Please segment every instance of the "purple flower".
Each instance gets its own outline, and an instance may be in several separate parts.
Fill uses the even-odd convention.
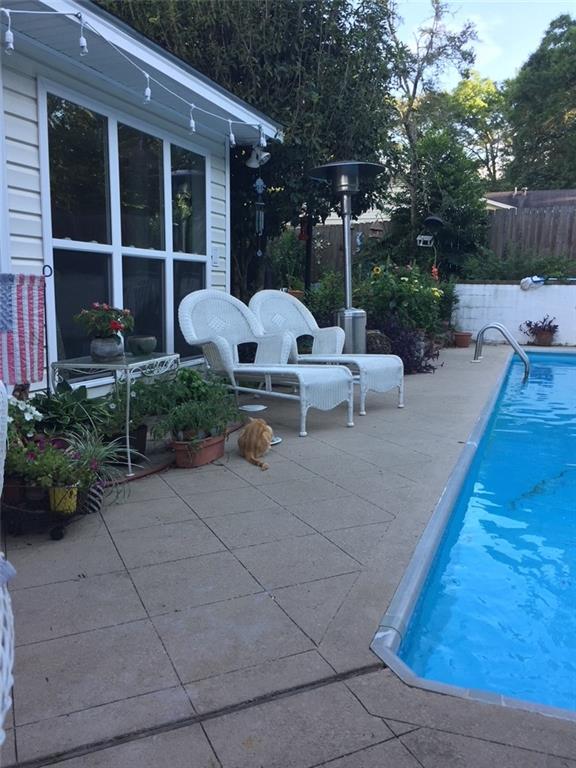
[[[92,459],[90,462],[90,469],[94,471],[96,471],[98,468],[99,467],[98,462],[96,459]]]

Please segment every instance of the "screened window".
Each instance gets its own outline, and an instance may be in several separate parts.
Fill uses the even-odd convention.
[[[111,302],[111,258],[109,254],[62,250],[56,249],[54,253],[54,272],[56,304],[57,337],[58,359],[67,359],[88,355],[90,343],[83,328],[72,319],[84,308],[88,308],[94,302]]]
[[[164,248],[164,218],[162,141],[152,136],[125,125],[119,124],[118,131],[122,240],[122,245],[127,246],[160,250]]]
[[[123,306],[131,309],[135,320],[134,335],[154,335],[158,341],[158,349],[165,349],[164,264],[163,260],[123,256]]]
[[[197,348],[189,346],[183,336],[180,329],[178,319],[178,307],[183,298],[190,293],[205,288],[205,272],[204,265],[200,263],[175,259],[173,266],[174,304],[174,351],[179,353],[183,357],[189,357],[201,354],[201,350]]]
[[[206,254],[206,202],[205,191],[206,183],[205,158],[183,148],[171,145],[171,157],[173,244],[174,251],[192,254]]]
[[[176,351],[189,358],[201,353],[187,346],[180,332],[177,316],[178,304],[187,293],[206,287],[208,249],[206,188],[207,162],[203,155],[118,121],[115,115],[103,109],[94,110],[55,95],[47,94],[47,141],[50,171],[54,281],[56,312],[55,332],[49,329],[51,348],[59,360],[89,355],[89,342],[83,329],[74,322],[73,316],[96,301],[131,309],[135,320],[134,334],[157,336],[157,351]]]
[[[48,94],[48,107],[49,163],[51,187],[52,232],[54,238],[103,243],[111,243],[108,168],[107,118],[68,101]]]

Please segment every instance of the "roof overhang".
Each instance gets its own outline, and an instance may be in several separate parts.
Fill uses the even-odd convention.
[[[258,140],[261,132],[267,138],[282,139],[282,126],[238,98],[107,12],[91,3],[74,0],[14,0],[12,7],[8,0],[1,7],[13,10],[12,21],[15,49],[12,61],[16,64],[19,57],[24,56],[81,83],[83,82],[119,98],[125,103],[142,108],[146,80],[139,68],[151,76],[152,98],[144,108],[159,118],[187,127],[190,119],[190,105],[197,107],[194,113],[198,133],[214,140],[224,140],[229,134],[228,120],[234,121],[232,126],[237,144],[254,145]],[[79,56],[80,13],[84,21],[89,53],[83,57]],[[24,10],[58,12],[42,14],[23,14],[15,12]],[[172,93],[153,82],[158,81]],[[201,110],[206,110],[214,115],[205,114]],[[132,67],[127,58],[136,64]]]
[[[515,206],[499,202],[490,198],[486,198],[486,208],[489,210],[517,210],[517,206]]]

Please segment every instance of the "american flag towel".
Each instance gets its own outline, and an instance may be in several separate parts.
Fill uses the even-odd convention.
[[[44,277],[32,275],[14,274],[0,274],[0,380],[7,384],[16,384],[41,381],[44,374]]]

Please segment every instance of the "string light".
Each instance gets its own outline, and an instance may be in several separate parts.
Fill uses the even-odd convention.
[[[236,146],[237,142],[233,130],[233,125],[249,126],[258,131],[258,146],[266,147],[267,143],[262,125],[251,123],[241,120],[231,120],[221,115],[193,104],[148,73],[127,54],[110,40],[78,12],[67,12],[47,10],[43,11],[38,11],[18,9],[17,10],[0,8],[0,12],[6,16],[7,22],[7,28],[4,34],[4,51],[6,55],[11,55],[14,51],[14,35],[11,28],[11,14],[26,15],[51,15],[67,17],[75,19],[80,23],[80,35],[79,40],[80,56],[86,56],[88,52],[88,46],[84,31],[88,30],[111,47],[133,67],[143,75],[146,81],[146,86],[144,90],[144,104],[150,103],[152,94],[151,83],[181,102],[187,105],[189,109],[189,127],[191,132],[196,132],[196,122],[194,116],[196,111],[213,118],[228,123],[230,148]],[[277,131],[275,137],[282,141],[282,133]]]
[[[7,28],[5,32],[4,39],[4,51],[6,55],[11,55],[14,51],[14,37],[13,33],[11,29],[11,15],[9,10],[3,9],[2,8],[2,12],[6,15],[7,19]]]
[[[80,35],[79,42],[80,52],[80,56],[86,56],[88,53],[88,48],[86,39],[84,35],[84,22],[82,14],[80,14]]]
[[[146,86],[144,92],[144,102],[145,104],[150,103],[151,99],[150,77],[147,73],[143,71],[143,74],[146,79]]]

